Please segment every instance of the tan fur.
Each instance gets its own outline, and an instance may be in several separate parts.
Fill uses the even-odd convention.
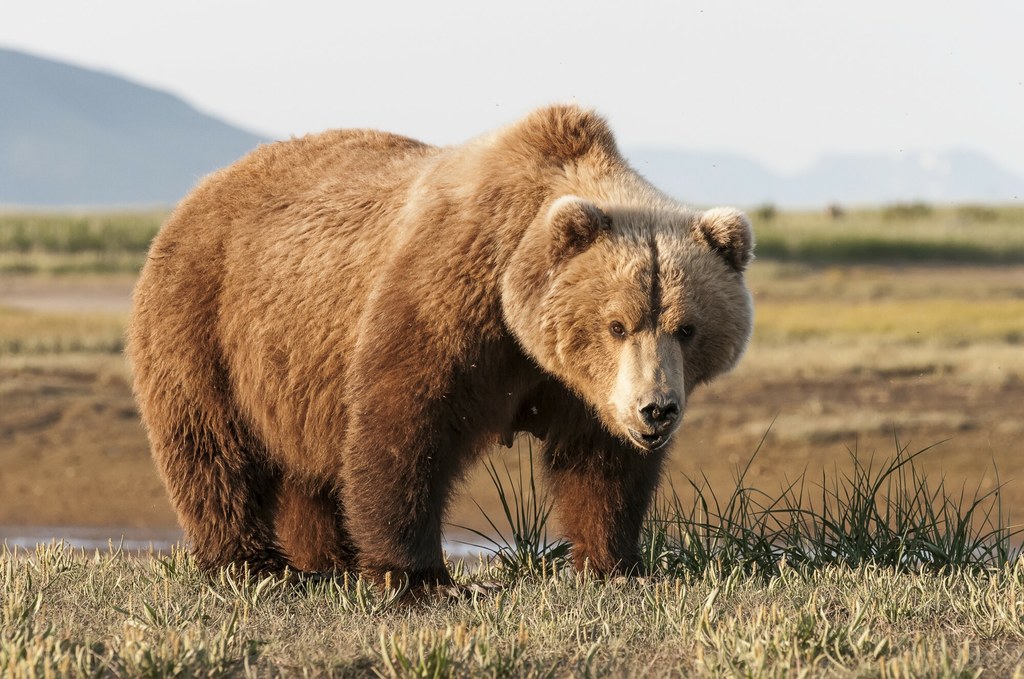
[[[407,573],[415,582],[446,581],[440,543],[442,517],[453,485],[482,448],[523,430],[543,438],[545,469],[578,561],[606,573],[635,566],[637,532],[660,473],[664,444],[678,425],[688,391],[731,367],[741,355],[751,328],[750,298],[741,278],[753,245],[748,221],[737,212],[694,212],[667,199],[626,166],[603,119],[567,105],[542,109],[507,128],[455,147],[435,148],[407,138],[373,131],[336,131],[265,146],[208,179],[182,202],[156,238],[136,290],[128,350],[135,374],[135,389],[158,465],[195,554],[205,568],[243,561],[262,571],[292,565],[304,569],[357,568],[377,578],[386,571]],[[647,426],[637,408],[674,393],[679,414],[659,426],[665,439],[649,450],[629,432]],[[680,326],[696,327],[693,339],[679,339]],[[623,324],[625,339],[608,332],[612,321]],[[624,347],[630,347],[628,375],[622,373]]]

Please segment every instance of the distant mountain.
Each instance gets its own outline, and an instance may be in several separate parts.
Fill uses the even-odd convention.
[[[820,204],[829,200],[846,204],[885,203],[915,200],[940,203],[987,202],[1005,202],[1024,199],[1024,180],[998,165],[983,154],[964,151],[950,151],[941,153],[906,152],[894,157],[880,156],[829,155],[820,159],[808,169],[788,179],[779,194],[779,202],[785,204]]]
[[[152,204],[174,204],[205,174],[238,158],[261,142],[262,138],[204,114],[177,97],[110,75],[6,49],[0,49],[0,204],[64,206]]]
[[[775,197],[781,185],[781,179],[770,170],[747,158],[737,154],[687,151],[653,148],[624,150],[633,168],[659,188],[672,196],[685,202],[705,205],[729,203],[733,204],[750,205],[776,201]]]
[[[264,139],[204,114],[177,97],[110,75],[6,49],[0,49],[0,204],[59,206],[173,204],[186,194],[202,176],[239,158]],[[1024,198],[1024,180],[977,153],[958,151],[939,153],[903,153],[896,157],[849,155],[828,155],[798,174],[782,175],[738,154],[683,151],[660,148],[636,148],[625,153],[636,169],[669,194],[689,203],[753,205],[771,203],[787,207],[821,206],[833,202],[850,205],[920,200],[932,202],[1008,202]]]
[[[861,205],[916,201],[940,203],[987,202],[999,203],[1024,200],[1024,179],[1001,167],[983,154],[964,151],[952,151],[940,153],[906,152],[894,157],[875,155],[827,155],[802,172],[789,175],[776,173],[746,158],[735,154],[694,152],[653,148],[640,148],[625,151],[634,168],[662,190],[683,201],[704,205],[726,203],[745,205],[772,203],[789,207],[814,207],[828,204]]]

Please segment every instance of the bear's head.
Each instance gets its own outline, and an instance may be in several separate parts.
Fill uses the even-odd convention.
[[[749,220],[737,210],[721,208],[700,212],[666,202],[646,202],[642,206],[605,204],[568,194],[546,204],[516,249],[502,280],[502,301],[506,323],[528,355],[591,406],[609,431],[645,451],[666,446],[681,422],[688,395],[693,388],[732,368],[743,353],[752,329],[752,304],[742,273],[752,257],[753,237]]]

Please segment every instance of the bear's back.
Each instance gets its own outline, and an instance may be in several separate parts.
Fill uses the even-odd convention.
[[[245,215],[244,223],[264,222],[261,212],[279,212],[304,203],[315,203],[322,207],[349,194],[372,192],[375,196],[386,197],[390,189],[399,188],[410,171],[415,172],[415,164],[436,149],[430,146],[406,137],[373,130],[332,130],[325,132],[263,145],[231,166],[210,176],[185,202],[201,197],[209,190],[216,209],[229,208],[234,219]]]
[[[157,236],[136,289],[132,337],[129,350],[134,364],[144,372],[147,365],[177,365],[179,373],[189,371],[188,364],[223,365],[230,377],[238,404],[274,447],[291,448],[301,436],[302,411],[275,418],[264,404],[294,398],[294,378],[310,368],[278,363],[282,343],[306,346],[296,349],[296,363],[334,363],[333,370],[344,371],[345,353],[332,348],[348,344],[389,240],[383,235],[405,200],[406,188],[419,172],[420,165],[436,153],[436,148],[405,137],[371,130],[337,130],[261,146],[231,166],[209,175],[177,208]],[[167,359],[185,350],[194,358]]]

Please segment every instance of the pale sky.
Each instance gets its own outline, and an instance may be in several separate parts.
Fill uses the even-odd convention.
[[[265,1],[1,0],[0,45],[107,71],[181,96],[200,109],[269,136],[281,137],[334,127],[377,127],[438,143],[454,143],[510,121],[538,104],[571,100],[596,108],[610,118],[622,146],[652,145],[743,153],[777,170],[797,170],[825,152],[898,153],[903,150],[978,149],[1024,177],[1024,1],[1012,0],[985,2],[870,0],[855,2],[754,0],[689,2],[536,1],[334,2],[311,0]]]

